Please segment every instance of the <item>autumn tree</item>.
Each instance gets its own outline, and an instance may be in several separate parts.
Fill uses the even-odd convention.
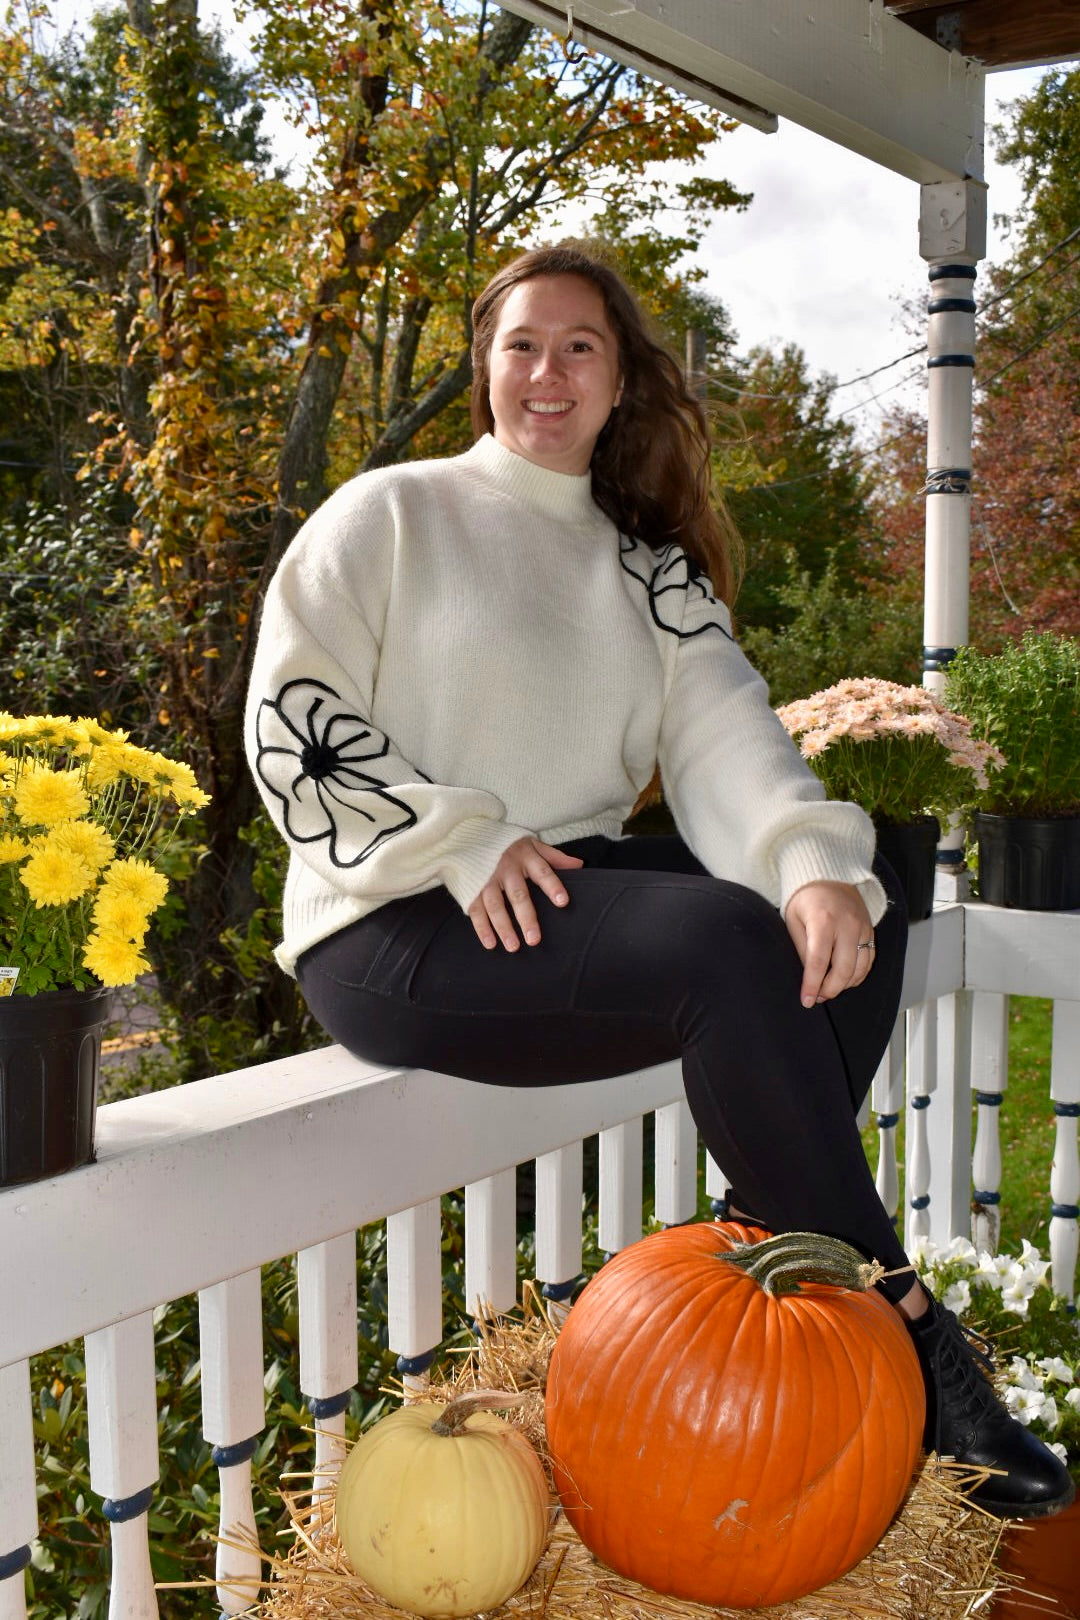
[[[21,116],[19,162],[0,174],[14,244],[0,317],[0,340],[21,335],[20,388],[29,372],[37,384],[63,341],[100,365],[98,403],[75,455],[89,481],[110,480],[119,502],[130,501],[131,636],[157,649],[156,725],[180,733],[212,798],[158,961],[190,1043],[232,1022],[240,1051],[285,1049],[299,1038],[301,1011],[292,986],[268,962],[279,851],[264,851],[261,818],[240,745],[242,706],[260,593],[294,532],[332,485],[361,466],[409,454],[468,387],[469,306],[477,288],[506,255],[547,232],[556,203],[601,209],[633,192],[644,237],[651,207],[673,194],[671,177],[653,186],[654,164],[696,156],[723,129],[723,120],[598,57],[573,55],[529,23],[478,0],[267,2],[256,47],[261,95],[288,101],[309,145],[306,172],[291,180],[270,171],[258,149],[241,150],[246,117],[212,88],[211,51],[193,0],[133,0],[111,29],[113,74],[94,119],[78,119],[51,87],[73,73],[43,51],[32,27],[8,22],[4,103]],[[705,210],[744,202],[728,186],[681,180],[691,243]],[[91,227],[96,209],[106,228],[107,272],[80,278],[75,263],[103,258]],[[64,186],[20,185],[36,168],[61,170]],[[52,266],[47,245],[56,233],[70,245],[71,265]]]

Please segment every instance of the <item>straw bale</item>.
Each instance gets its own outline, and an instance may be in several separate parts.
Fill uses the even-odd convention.
[[[973,1482],[972,1473],[935,1461],[921,1467],[900,1513],[876,1548],[847,1575],[811,1596],[762,1610],[716,1609],[659,1595],[609,1570],[591,1556],[552,1500],[553,1528],[547,1549],[528,1583],[504,1605],[485,1612],[484,1620],[739,1620],[750,1614],[775,1620],[961,1620],[987,1614],[994,1592],[1013,1582],[997,1570],[1001,1524],[967,1503],[961,1490]],[[267,1596],[254,1612],[260,1620],[414,1620],[403,1611],[377,1598],[350,1571],[334,1527],[332,1496],[282,1491],[291,1516],[288,1555],[271,1558]],[[475,1385],[526,1392],[532,1397],[506,1417],[523,1428],[547,1465],[543,1407],[544,1376],[556,1332],[535,1292],[527,1289],[522,1316],[485,1322],[476,1349],[465,1352],[457,1365],[432,1381],[431,1398],[440,1401]]]

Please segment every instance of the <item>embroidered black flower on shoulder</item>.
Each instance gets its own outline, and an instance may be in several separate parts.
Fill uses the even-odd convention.
[[[282,804],[285,833],[300,844],[328,840],[330,862],[340,868],[356,867],[389,837],[417,823],[416,812],[386,790],[386,784],[370,772],[371,763],[388,754],[389,739],[363,717],[350,711],[332,688],[316,680],[298,679],[287,682],[274,700],[264,699],[258,713],[256,770],[268,789]]]
[[[683,639],[690,639],[711,630],[717,630],[729,640],[734,639],[721,620],[722,609],[710,591],[708,580],[702,569],[674,542],[658,553],[636,538],[620,535],[620,562],[624,570],[646,587],[652,619],[658,627]],[[698,600],[712,604],[716,611],[692,630],[682,628],[688,602]]]

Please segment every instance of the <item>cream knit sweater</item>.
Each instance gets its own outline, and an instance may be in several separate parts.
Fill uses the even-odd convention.
[[[677,545],[658,552],[620,535],[591,499],[590,480],[537,467],[485,437],[463,456],[369,472],[344,485],[310,518],[291,545],[267,594],[248,698],[247,750],[261,792],[290,849],[279,963],[291,973],[300,952],[385,902],[443,884],[466,909],[509,845],[528,831],[553,844],[594,833],[615,837],[658,761],[668,802],[684,840],[711,872],[754,888],[782,908],[797,887],[818,878],[858,884],[875,922],[884,908],[884,894],[870,872],[875,840],[870,820],[855,806],[828,802],[769,707],[766,688],[732,640],[729,615]]]

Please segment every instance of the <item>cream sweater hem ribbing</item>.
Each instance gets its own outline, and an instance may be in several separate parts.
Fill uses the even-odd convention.
[[[592,500],[590,481],[539,468],[485,437],[463,456],[369,472],[343,486],[307,522],[289,549],[268,591],[249,693],[246,741],[257,784],[290,849],[280,964],[290,973],[302,951],[390,900],[444,884],[466,909],[509,845],[528,831],[553,844],[596,833],[615,838],[657,762],[679,831],[709,871],[756,889],[780,908],[805,883],[825,878],[859,885],[876,922],[885,896],[870,871],[874,847],[872,823],[856,806],[830,803],[772,712],[765,687],[733,641],[728,613],[677,545],[658,552],[620,535]]]

